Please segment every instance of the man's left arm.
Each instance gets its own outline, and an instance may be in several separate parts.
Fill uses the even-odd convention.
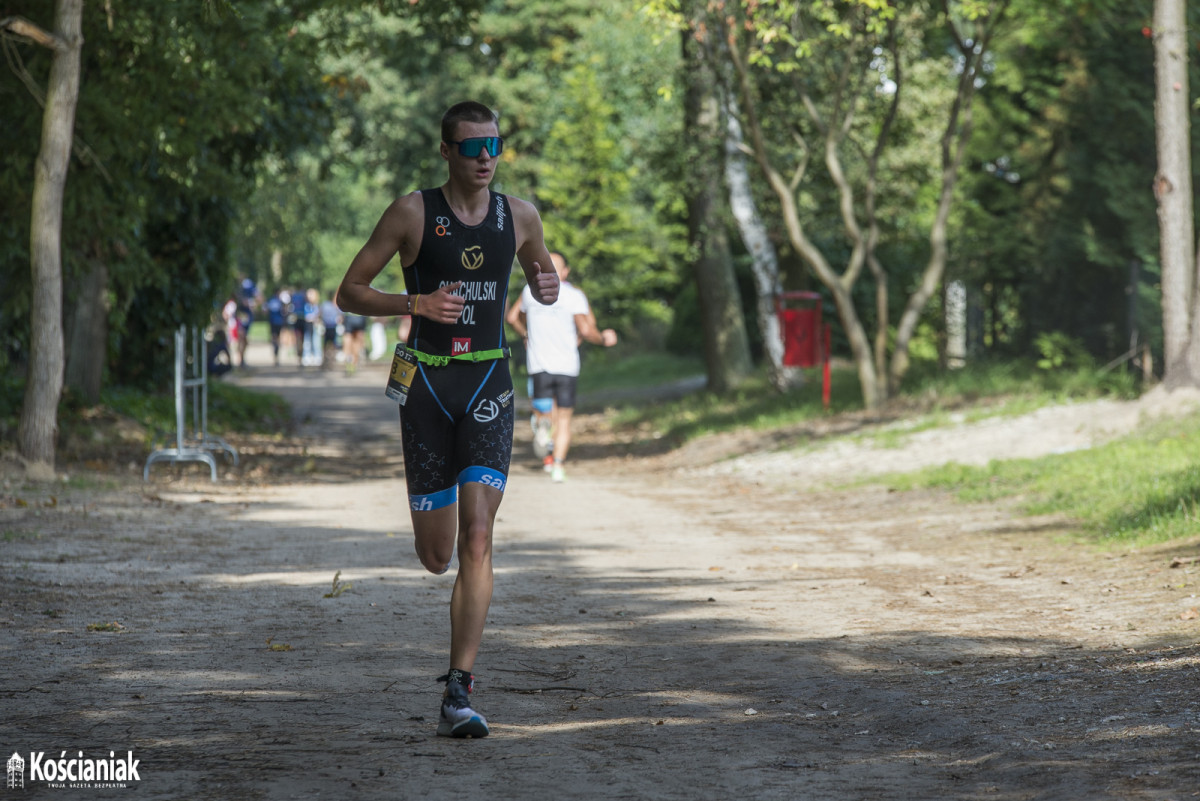
[[[617,342],[617,335],[614,329],[599,330],[594,314],[589,305],[588,312],[574,315],[577,330],[581,338],[589,342],[606,347],[613,347]]]
[[[551,305],[557,300],[559,289],[559,280],[548,250],[544,242],[543,226],[536,208],[529,202],[510,196],[516,230],[517,258],[525,274],[527,282],[535,300],[544,305]]]

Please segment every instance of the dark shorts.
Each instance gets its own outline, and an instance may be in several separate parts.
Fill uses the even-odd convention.
[[[563,408],[575,408],[578,376],[573,376],[545,373],[535,373],[531,377],[533,383],[532,398],[536,399],[551,398],[557,406]]]
[[[440,368],[422,364],[413,382],[405,405],[400,408],[402,442],[410,507],[414,511],[427,511],[451,505],[457,501],[458,487],[469,482],[482,483],[503,491],[507,482],[513,440],[514,394],[507,360],[496,360],[477,363],[455,362]]]

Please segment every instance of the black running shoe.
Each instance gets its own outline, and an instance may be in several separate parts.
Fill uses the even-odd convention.
[[[448,674],[437,679],[448,684],[442,701],[437,735],[458,738],[478,738],[487,737],[489,730],[485,718],[471,708],[468,695],[473,688],[474,676],[458,669],[452,669]]]

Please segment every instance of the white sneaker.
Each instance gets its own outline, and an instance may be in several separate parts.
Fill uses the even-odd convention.
[[[553,435],[550,421],[545,419],[537,419],[536,416],[532,422],[533,430],[533,448],[535,455],[539,458],[543,458],[552,452],[553,446]]]
[[[560,464],[555,464],[551,470],[551,480],[557,483],[563,483],[566,479],[565,472],[563,468]]]

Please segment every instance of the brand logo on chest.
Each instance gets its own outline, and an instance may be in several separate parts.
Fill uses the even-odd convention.
[[[482,249],[479,245],[474,245],[463,250],[461,256],[461,263],[464,268],[471,271],[477,270],[483,266],[484,262],[484,255]]]

